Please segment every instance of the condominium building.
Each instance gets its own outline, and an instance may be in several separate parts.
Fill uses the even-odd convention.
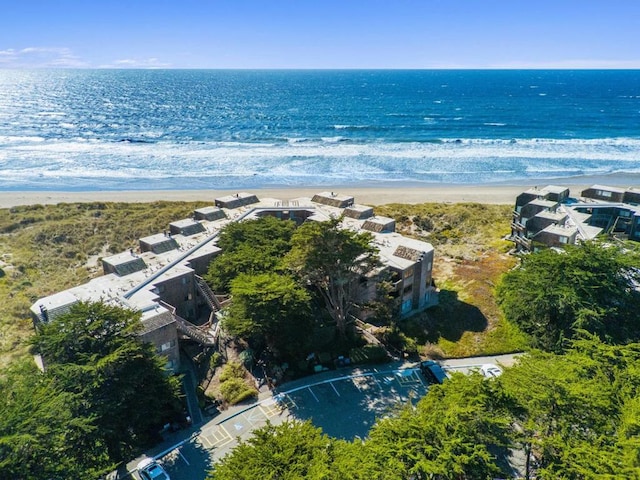
[[[49,321],[68,311],[74,303],[83,301],[102,302],[140,311],[143,327],[139,338],[155,345],[157,351],[167,359],[167,367],[175,371],[180,368],[179,342],[189,340],[206,345],[216,345],[218,330],[218,313],[229,300],[211,291],[201,277],[207,270],[211,261],[221,250],[217,245],[219,233],[230,223],[268,215],[298,223],[342,218],[341,227],[371,233],[374,245],[378,249],[382,267],[378,273],[387,272],[392,284],[392,296],[397,299],[398,314],[404,315],[437,304],[437,295],[432,278],[434,248],[428,243],[405,237],[395,232],[394,219],[374,215],[373,208],[355,204],[353,197],[330,192],[322,192],[310,198],[299,198],[291,200],[263,199],[245,192],[215,199],[214,206],[194,210],[193,217],[172,222],[165,231],[141,238],[137,247],[102,259],[103,275],[84,284],[40,299],[30,307],[34,325]],[[376,293],[375,278],[362,289],[363,300],[371,300]]]

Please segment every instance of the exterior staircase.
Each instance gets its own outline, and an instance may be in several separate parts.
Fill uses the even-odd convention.
[[[197,289],[204,298],[210,308],[214,312],[221,311],[222,305],[215,294],[204,280],[202,277],[196,275],[195,277]]]
[[[208,330],[204,330],[188,321],[177,314],[174,307],[164,302],[160,302],[163,306],[171,311],[172,315],[176,322],[176,327],[179,332],[204,346],[215,346],[217,343],[217,337],[218,331],[211,328]]]

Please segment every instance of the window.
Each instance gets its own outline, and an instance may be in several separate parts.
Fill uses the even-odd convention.
[[[569,241],[568,240],[567,237],[559,237],[558,239],[560,243],[565,244]]]
[[[172,340],[168,342],[162,344],[160,348],[160,352],[164,352],[174,347],[175,345],[175,340]]]
[[[409,268],[403,272],[403,278],[406,279],[412,276],[414,271],[413,267],[411,267]]]
[[[411,311],[412,307],[412,301],[413,300],[409,299],[402,302],[401,311],[401,313],[406,313],[410,311]]]
[[[612,196],[612,192],[608,191],[600,190],[596,190],[596,195],[598,196],[607,197],[607,198]]]

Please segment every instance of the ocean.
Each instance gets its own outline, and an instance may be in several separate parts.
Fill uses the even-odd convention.
[[[577,184],[585,176],[640,175],[640,71],[442,70],[406,71],[384,70],[303,71],[195,70],[0,70],[0,191],[57,190],[68,191],[186,189],[246,189],[266,187],[443,185],[458,184],[528,184],[546,180]]]

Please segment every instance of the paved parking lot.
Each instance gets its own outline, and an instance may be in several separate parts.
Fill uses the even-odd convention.
[[[416,365],[404,365],[396,364],[365,370],[330,371],[285,384],[281,391],[265,392],[260,401],[249,406],[232,408],[205,424],[186,440],[154,455],[160,457],[172,480],[204,480],[213,463],[232,450],[240,439],[248,439],[253,430],[268,423],[278,424],[290,419],[309,420],[330,436],[351,440],[358,437],[364,438],[377,419],[384,416],[393,409],[408,402],[415,403],[427,393],[428,387]],[[493,363],[497,360],[506,365],[513,364],[513,356],[503,356],[451,361],[444,365],[448,371],[466,371],[476,368],[483,363]]]
[[[427,391],[427,385],[416,368],[362,372],[354,371],[347,375],[324,379],[320,377],[303,379],[304,385],[287,384],[287,388],[268,397],[249,407],[232,412],[204,425],[186,441],[167,452],[161,452],[163,464],[173,480],[204,480],[213,463],[232,450],[240,439],[247,439],[253,430],[268,423],[278,424],[290,419],[310,420],[330,436],[351,440],[357,437],[364,438],[377,418],[384,416],[392,409],[408,402],[416,403]],[[327,372],[329,376],[337,372]]]

